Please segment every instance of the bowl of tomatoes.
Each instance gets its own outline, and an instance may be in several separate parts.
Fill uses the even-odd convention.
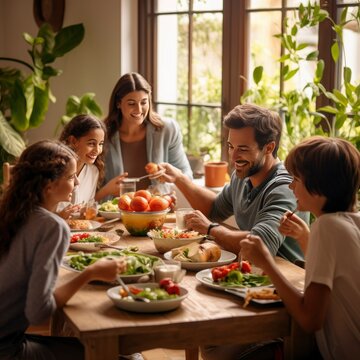
[[[165,196],[154,195],[149,190],[139,190],[134,193],[126,193],[120,196],[118,206],[122,214],[122,221],[126,229],[131,235],[138,236],[146,236],[149,231],[153,229],[161,229],[165,221],[167,214],[170,210],[171,201]]]

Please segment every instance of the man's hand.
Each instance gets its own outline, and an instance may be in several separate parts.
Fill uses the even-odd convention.
[[[163,182],[174,183],[176,183],[177,180],[184,176],[181,171],[170,164],[168,163],[159,163],[158,166],[160,170],[164,169],[165,171],[165,173],[160,177],[157,179]]]
[[[201,234],[207,234],[208,228],[211,223],[211,222],[203,213],[198,210],[197,210],[189,214],[185,215],[184,218],[186,225],[187,229],[191,229],[200,233]]]

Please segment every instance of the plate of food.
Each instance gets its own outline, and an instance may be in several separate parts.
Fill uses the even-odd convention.
[[[225,289],[225,291],[240,297],[244,299],[244,303],[243,307],[245,307],[251,302],[258,304],[264,305],[273,304],[278,304],[283,302],[277,293],[275,287],[260,287],[262,288],[248,289]]]
[[[270,279],[267,275],[263,275],[251,272],[251,267],[248,262],[243,261],[241,267],[239,262],[235,262],[227,265],[202,270],[196,274],[196,278],[199,282],[208,287],[219,290],[231,289],[248,288],[268,286],[272,284]]]
[[[72,232],[79,231],[90,231],[95,230],[101,226],[102,224],[99,222],[91,220],[77,219],[68,219],[67,222]]]
[[[211,242],[199,243],[190,243],[190,244],[175,248],[169,251],[164,254],[164,258],[168,260],[176,260],[181,262],[181,267],[185,269],[193,271],[197,271],[205,269],[223,265],[228,264],[234,261],[238,257],[234,254],[225,250],[223,250],[216,244]]]
[[[108,297],[112,300],[116,307],[127,311],[143,313],[153,313],[169,311],[178,308],[183,300],[188,296],[188,292],[185,288],[178,286],[179,294],[169,294],[165,289],[161,288],[158,283],[139,283],[134,286],[129,286],[129,290],[141,296],[148,298],[151,302],[145,302],[135,301],[125,293],[124,295],[122,286],[118,286],[108,289],[107,293]]]
[[[111,200],[109,200],[101,204],[100,205],[98,211],[100,216],[105,217],[103,218],[110,219],[121,218],[121,211],[119,210],[118,203],[119,198],[115,198]]]
[[[101,232],[76,232],[71,235],[70,241],[70,249],[77,251],[95,251],[99,250],[98,244],[107,245],[111,245],[117,242],[121,237],[115,233],[109,232],[105,233]]]
[[[92,253],[87,253],[87,254],[80,252],[76,254],[66,256],[63,258],[62,267],[71,271],[80,272],[93,263],[102,258],[125,257],[127,264],[127,271],[121,274],[120,277],[126,282],[136,282],[143,276],[152,274],[154,266],[164,263],[163,260],[157,257],[124,249],[124,250],[103,251]]]

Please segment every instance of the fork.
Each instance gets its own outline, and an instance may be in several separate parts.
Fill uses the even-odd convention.
[[[148,177],[152,179],[156,179],[163,175],[165,173],[165,169],[161,170],[159,170],[159,171],[153,174],[148,174],[140,177],[134,178],[125,178],[121,181],[124,182],[138,182],[143,179],[148,178]]]
[[[117,280],[130,297],[133,298],[134,301],[138,301],[148,303],[150,302],[150,300],[144,297],[133,294],[128,287],[124,282],[118,274],[117,279]]]

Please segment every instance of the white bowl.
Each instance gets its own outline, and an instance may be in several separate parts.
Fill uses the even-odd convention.
[[[117,286],[107,290],[107,294],[109,297],[117,307],[123,310],[134,312],[145,313],[163,312],[173,310],[179,307],[181,303],[188,295],[188,291],[184,288],[180,286],[180,296],[174,299],[162,300],[150,301],[149,303],[133,301],[129,301],[121,298],[119,290],[122,286]],[[142,288],[149,287],[151,288],[160,286],[156,283],[137,283],[135,287]]]
[[[155,236],[154,235],[151,231],[146,234],[153,240],[156,250],[160,253],[165,253],[175,248],[195,242],[199,242],[204,239],[204,235],[200,235],[195,237],[187,238],[177,238],[167,237],[167,238]]]
[[[112,219],[119,218],[120,220],[121,216],[121,212],[119,211],[116,212],[112,211],[103,211],[99,210],[99,212],[100,216],[101,216],[107,219]]]

